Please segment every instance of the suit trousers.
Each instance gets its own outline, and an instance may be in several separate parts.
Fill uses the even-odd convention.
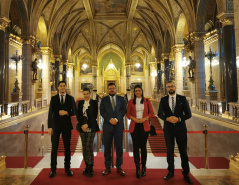
[[[94,138],[96,133],[94,132],[90,133],[84,132],[80,132],[81,141],[82,141],[83,156],[85,163],[87,163],[89,165],[93,165],[94,163],[93,145]]]
[[[146,147],[148,136],[148,132],[146,132],[145,133],[143,124],[139,123],[136,123],[135,126],[133,133],[131,133],[131,135],[133,143],[133,152],[135,165],[139,165],[140,163],[140,158],[139,149],[141,149],[141,163],[142,165],[146,165],[147,157],[147,151]]]
[[[57,153],[59,142],[60,134],[62,133],[63,142],[64,144],[65,154],[65,158],[64,165],[65,169],[70,169],[71,152],[70,149],[71,131],[70,129],[66,129],[62,128],[63,129],[53,129],[53,135],[51,137],[52,146],[51,157],[51,168],[52,170],[56,170],[57,162]]]
[[[176,140],[180,154],[181,160],[181,165],[183,170],[182,174],[186,175],[190,172],[188,160],[187,149],[187,132],[186,130],[182,132],[182,131],[177,130],[176,126],[172,127],[174,128],[166,129],[164,129],[164,135],[167,149],[167,153],[168,171],[174,173],[174,155],[175,137],[176,139]]]
[[[103,131],[104,150],[105,164],[106,169],[111,167],[111,150],[113,138],[114,138],[114,145],[116,149],[116,167],[120,169],[123,162],[123,130],[121,131],[115,129],[117,128],[114,128],[112,132],[107,131]]]

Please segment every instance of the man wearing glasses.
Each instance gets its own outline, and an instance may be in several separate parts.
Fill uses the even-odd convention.
[[[168,180],[174,177],[174,155],[175,137],[179,150],[181,159],[181,163],[183,171],[184,178],[187,183],[191,184],[193,183],[189,175],[189,171],[190,173],[187,151],[187,130],[185,120],[191,118],[191,111],[187,100],[185,96],[183,96],[176,94],[176,89],[174,81],[167,81],[167,88],[168,96],[166,96],[161,99],[158,111],[158,117],[164,121],[164,129],[163,127],[164,134],[167,150],[168,174],[164,178],[164,180]]]
[[[111,171],[111,148],[113,139],[114,137],[114,142],[116,149],[116,161],[117,173],[121,175],[121,176],[125,176],[125,172],[122,170],[121,166],[123,162],[123,141],[124,123],[123,119],[126,113],[126,104],[124,98],[120,96],[116,95],[116,86],[113,82],[108,84],[108,88],[107,90],[109,94],[109,96],[104,97],[101,102],[100,109],[100,113],[103,118],[104,118],[103,129],[103,136],[105,164],[106,169],[104,170],[102,174],[104,175],[108,175]]]

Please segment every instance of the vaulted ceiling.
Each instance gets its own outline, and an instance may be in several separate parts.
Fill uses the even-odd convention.
[[[186,0],[182,1],[176,0],[11,0],[14,8],[16,3],[21,8],[26,7],[25,14],[24,14],[29,21],[29,25],[18,25],[24,29],[28,28],[27,32],[36,36],[38,22],[41,16],[45,21],[47,32],[47,40],[44,44],[54,48],[58,45],[59,49],[54,51],[60,52],[64,46],[68,50],[70,47],[73,52],[81,47],[91,52],[92,47],[96,47],[97,52],[108,43],[113,43],[120,47],[124,52],[128,46],[132,51],[141,46],[150,52],[153,45],[156,49],[158,44],[161,46],[168,42],[172,44],[179,42],[176,38],[176,31],[181,17],[184,18],[181,29],[184,34],[195,29],[195,1]],[[16,18],[15,24],[21,23]],[[11,16],[14,16],[13,11]]]

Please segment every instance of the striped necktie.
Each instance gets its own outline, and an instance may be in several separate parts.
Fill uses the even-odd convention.
[[[174,97],[172,97],[172,111],[174,114],[175,108]]]
[[[111,96],[112,100],[112,106],[114,112],[115,109],[115,101],[113,96]]]

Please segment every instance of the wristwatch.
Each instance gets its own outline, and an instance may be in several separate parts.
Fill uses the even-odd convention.
[[[178,118],[178,122],[181,122],[181,118],[179,116]]]

